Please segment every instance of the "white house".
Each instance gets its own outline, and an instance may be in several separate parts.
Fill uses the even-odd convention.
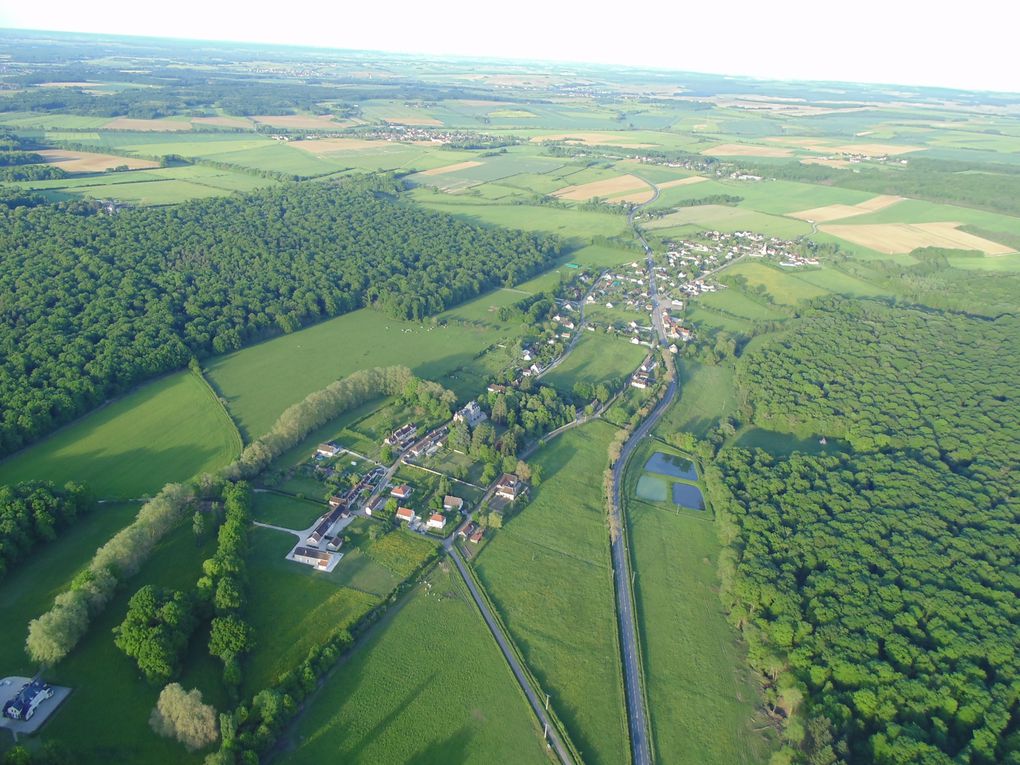
[[[445,526],[446,520],[443,515],[436,513],[430,517],[427,523],[427,527],[430,529],[441,529]]]

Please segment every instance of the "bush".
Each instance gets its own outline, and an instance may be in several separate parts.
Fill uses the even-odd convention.
[[[202,703],[202,693],[196,689],[185,691],[179,683],[171,683],[163,689],[149,719],[150,727],[159,735],[175,739],[184,744],[188,751],[195,751],[215,742],[218,738],[216,710],[212,706]]]

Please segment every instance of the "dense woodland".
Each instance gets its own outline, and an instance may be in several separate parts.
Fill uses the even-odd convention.
[[[1016,487],[1020,415],[1015,384],[1020,368],[1020,319],[1013,315],[990,320],[871,303],[829,300],[806,313],[791,330],[747,354],[741,363],[740,378],[753,422],[780,429],[846,439],[855,449],[851,454],[775,458],[761,451],[726,448],[706,474],[729,549],[721,560],[725,601],[749,642],[751,663],[773,681],[769,701],[788,721],[789,757],[808,763],[1020,763],[1020,656],[1020,574],[1020,500]]]
[[[0,294],[7,296],[0,307],[0,455],[12,451],[144,379],[185,365],[191,357],[227,352],[274,333],[289,331],[367,305],[394,317],[418,320],[501,285],[514,284],[547,267],[558,252],[558,242],[522,232],[479,227],[400,201],[398,180],[381,177],[361,177],[330,184],[285,185],[251,194],[188,203],[167,209],[138,208],[110,215],[94,204],[79,202],[29,207],[0,207]]]
[[[36,546],[52,541],[81,515],[92,510],[96,504],[89,491],[82,485],[70,483],[60,490],[48,482],[31,481],[17,484],[12,486],[0,485],[0,580],[28,556]]]

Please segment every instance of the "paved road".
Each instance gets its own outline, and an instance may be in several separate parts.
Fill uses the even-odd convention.
[[[633,765],[651,765],[652,761],[648,716],[642,686],[642,671],[631,587],[631,574],[626,537],[626,528],[621,509],[621,488],[627,460],[642,438],[648,434],[676,395],[675,379],[670,384],[663,399],[624,445],[613,467],[613,492],[610,509],[613,520],[612,527],[618,530],[614,535],[611,544],[618,617]],[[649,277],[649,299],[652,304],[652,321],[661,344],[665,345],[667,341],[659,309],[652,250],[633,222],[634,215],[643,205],[631,209],[628,219],[646,252]],[[654,195],[646,204],[653,202],[659,196],[657,186]]]
[[[548,743],[555,751],[562,765],[573,765],[574,761],[544,709],[543,704],[534,690],[510,646],[508,639],[493,616],[487,604],[478,591],[459,552],[453,544],[446,547],[499,646],[539,720],[547,731]]]

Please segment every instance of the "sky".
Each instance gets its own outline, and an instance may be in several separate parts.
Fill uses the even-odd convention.
[[[964,4],[942,0],[857,0],[848,3],[819,0],[735,0],[728,2],[661,0],[606,5],[574,0],[512,0],[506,3],[477,0],[388,0],[361,3],[338,0],[244,4],[214,0],[176,0],[172,4],[121,0],[87,3],[76,0],[48,0],[44,3],[10,2],[0,9],[0,27],[304,45],[337,48],[643,66],[774,79],[833,80],[1020,92],[1020,67],[1012,53],[1020,6],[1008,0],[970,0]]]

